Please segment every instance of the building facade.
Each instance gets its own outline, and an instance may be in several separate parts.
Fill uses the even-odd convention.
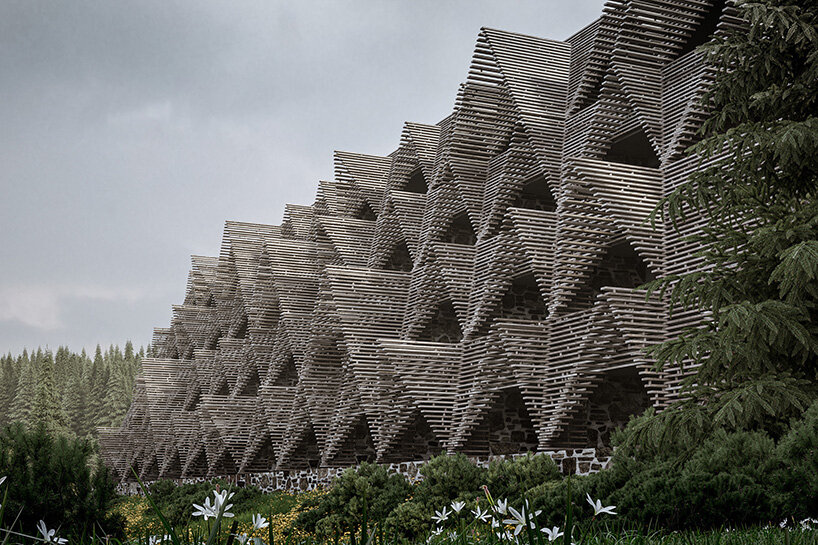
[[[125,480],[133,468],[144,478],[226,475],[312,467],[343,467],[367,460],[392,463],[426,459],[443,451],[483,456],[572,448],[608,449],[611,432],[648,407],[663,408],[676,397],[683,370],[654,368],[643,349],[674,335],[698,316],[668,312],[665,302],[638,289],[646,280],[696,268],[695,249],[683,238],[700,225],[694,217],[676,230],[647,218],[660,200],[698,166],[697,158],[686,155],[706,114],[700,102],[713,73],[695,47],[737,21],[725,0],[618,0],[608,2],[601,17],[564,42],[484,28],[479,33],[467,80],[460,86],[452,114],[435,125],[406,122],[396,151],[385,157],[336,151],[334,180],[320,182],[312,206],[287,205],[281,226],[226,222],[219,257],[193,257],[185,301],[174,308],[170,328],[154,330],[156,358],[145,360],[124,425],[99,430],[104,460]]]

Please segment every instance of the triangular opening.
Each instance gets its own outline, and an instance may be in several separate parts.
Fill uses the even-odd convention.
[[[181,476],[182,469],[179,455],[178,451],[174,448],[170,459],[167,463],[162,477],[167,478],[177,478]]]
[[[159,474],[159,468],[155,454],[151,454],[148,459],[148,463],[144,467],[141,477],[142,480],[154,480],[158,478]]]
[[[546,315],[546,307],[534,275],[531,273],[514,278],[501,301],[500,314],[501,319],[528,320],[543,320]]]
[[[554,446],[574,448],[589,448],[606,449],[611,447],[611,436],[615,430],[623,428],[631,416],[642,414],[650,405],[649,397],[636,367],[628,367],[603,374],[590,396],[574,412],[573,416],[557,440]]]
[[[461,212],[454,216],[442,240],[444,242],[456,244],[473,245],[476,243],[476,236],[467,212]]]
[[[595,103],[599,100],[601,93],[603,82],[607,73],[610,69],[609,63],[593,81],[590,89],[586,93],[579,106],[579,111]]]
[[[653,274],[628,240],[620,240],[609,245],[598,264],[593,270],[583,288],[577,296],[572,307],[577,308],[586,308],[592,305],[597,295],[605,287],[616,287],[634,289],[655,278]]]
[[[399,436],[394,446],[382,461],[387,462],[402,462],[420,460],[427,460],[438,454],[443,450],[439,441],[426,420],[419,411],[416,411],[411,421],[407,427]]]
[[[185,353],[184,359],[188,360],[193,359],[194,351],[195,350],[193,345],[192,345],[190,346],[189,346]]]
[[[215,393],[215,395],[220,396],[228,396],[229,394],[229,388],[226,380],[223,380],[218,388]]]
[[[661,165],[659,159],[644,130],[638,129],[618,138],[613,141],[605,157],[605,161],[653,168],[657,168]]]
[[[426,194],[428,191],[428,186],[425,177],[421,168],[419,166],[409,174],[407,182],[403,188],[403,191],[421,194]]]
[[[194,395],[191,397],[189,402],[184,407],[186,411],[191,412],[196,410],[199,406],[201,402],[201,388],[197,388]]]
[[[556,202],[544,175],[540,175],[526,183],[523,187],[518,197],[514,202],[513,207],[535,210],[552,211],[556,211]]]
[[[538,441],[535,428],[528,411],[519,388],[511,387],[498,392],[487,410],[482,416],[478,425],[472,432],[462,449],[464,453],[472,455],[507,455],[537,451]]]
[[[216,475],[229,475],[236,474],[238,469],[236,464],[229,452],[225,448],[211,469],[210,467],[208,473]]]
[[[184,472],[184,476],[187,477],[201,476],[206,474],[208,465],[205,453],[203,447],[198,447],[192,460],[187,464]]]
[[[366,418],[363,416],[359,416],[354,426],[342,444],[338,449],[331,461],[331,465],[342,465],[359,464],[363,462],[374,462],[376,457],[374,444]]]
[[[170,359],[179,359],[179,352],[178,347],[174,346],[170,356]]]
[[[354,218],[362,220],[373,221],[377,219],[377,217],[374,211],[371,207],[368,202],[364,201],[358,208],[353,216]]]
[[[459,343],[462,339],[462,331],[458,317],[451,301],[445,300],[440,302],[419,336],[418,340],[431,342],[448,343]]]
[[[288,387],[295,386],[298,381],[298,375],[295,363],[294,357],[290,355],[278,375],[273,385],[276,386]]]
[[[215,300],[212,294],[209,294],[205,304],[206,307],[211,308],[216,306]]]
[[[320,461],[320,455],[316,438],[312,424],[309,423],[307,428],[293,453],[290,457],[289,462],[283,467],[278,469],[293,469],[314,468],[318,466]]]
[[[245,397],[254,397],[258,396],[259,389],[260,383],[258,372],[255,368],[251,372],[249,377],[240,394],[238,395]]]
[[[395,245],[384,266],[386,270],[409,272],[413,269],[413,261],[405,241],[401,240]]]
[[[250,462],[244,467],[244,471],[249,472],[265,472],[272,471],[275,466],[275,455],[274,450],[269,433],[265,433],[265,436]]]
[[[215,350],[218,348],[218,344],[221,337],[221,331],[217,331],[215,334],[206,345],[206,349],[209,350]]]
[[[725,7],[725,0],[710,0],[711,5],[704,14],[693,32],[682,45],[678,52],[676,53],[676,57],[680,57],[692,51],[697,47],[710,41],[715,33],[722,13]]]
[[[247,335],[248,327],[248,320],[246,316],[242,318],[242,319],[233,336],[233,338],[238,339],[245,339]]]

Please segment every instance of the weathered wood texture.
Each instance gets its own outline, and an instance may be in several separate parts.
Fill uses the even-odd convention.
[[[696,217],[683,226],[681,235],[659,222],[654,230],[645,220],[658,201],[696,168],[696,159],[684,155],[704,117],[700,99],[713,74],[693,46],[735,22],[730,5],[716,0],[610,1],[599,19],[564,42],[482,28],[466,81],[460,88],[452,114],[436,125],[405,123],[398,148],[387,157],[335,152],[335,180],[320,182],[313,206],[287,205],[282,226],[227,222],[219,257],[193,257],[184,304],[174,306],[171,327],[154,331],[155,358],[145,360],[123,427],[99,430],[104,459],[124,479],[132,466],[145,478],[223,474],[321,465],[338,466],[365,460],[393,461],[425,458],[444,450],[486,455],[570,447],[606,447],[611,431],[648,406],[663,407],[676,397],[682,369],[655,370],[642,349],[671,336],[697,316],[677,314],[670,320],[665,303],[636,288],[652,277],[698,267],[684,235],[701,227]]]

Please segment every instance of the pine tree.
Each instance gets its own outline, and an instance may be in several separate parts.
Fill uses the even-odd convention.
[[[818,4],[802,0],[764,0],[737,5],[747,27],[731,31],[704,47],[718,74],[706,97],[712,113],[702,129],[703,139],[690,150],[701,158],[701,169],[660,203],[654,214],[663,213],[675,225],[698,213],[706,219],[706,229],[692,239],[700,244],[705,266],[698,272],[657,280],[651,288],[668,294],[674,309],[696,309],[708,317],[676,338],[651,349],[659,365],[696,365],[696,372],[683,384],[684,400],[636,425],[630,444],[657,444],[670,438],[683,442],[710,432],[713,428],[781,430],[789,418],[801,414],[818,393],[818,129]]]
[[[60,399],[60,394],[57,389],[55,381],[55,374],[54,361],[51,351],[47,350],[42,354],[38,351],[39,366],[33,406],[30,418],[33,423],[42,424],[49,430],[63,430],[66,426],[66,417],[62,410]]]
[[[36,355],[30,358],[25,350],[18,360],[17,367],[20,370],[15,390],[15,394],[9,410],[9,421],[14,422],[22,422],[27,423],[31,414],[32,402],[34,398],[36,382]]]

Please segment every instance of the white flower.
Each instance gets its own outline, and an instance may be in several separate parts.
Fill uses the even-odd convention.
[[[257,530],[265,528],[269,526],[269,524],[264,517],[259,514],[257,514],[252,517],[253,530]]]
[[[593,501],[589,494],[586,494],[587,501],[593,508],[595,512],[594,516],[598,515],[602,513],[613,515],[617,514],[614,510],[616,506],[611,506],[603,507],[600,500]]]
[[[520,512],[510,506],[508,509],[513,518],[504,520],[504,524],[515,525],[514,536],[518,535],[524,527],[528,524],[532,529],[536,529],[536,527],[533,520],[528,520],[533,518],[530,513],[526,514],[526,508],[528,506],[528,502],[526,502],[526,507],[522,508]],[[538,516],[543,511],[539,510],[534,513],[534,517]]]
[[[485,523],[486,522],[487,522],[491,515],[488,511],[482,511],[480,507],[478,506],[476,510],[474,510],[470,511],[474,514],[475,518],[475,519],[480,520]]]
[[[243,545],[247,542],[248,538],[248,534],[244,533],[242,534],[234,534],[238,542],[242,545]]]
[[[223,505],[228,501],[236,494],[232,493],[229,493],[229,496],[227,491],[218,492],[214,489],[214,504],[213,508],[217,514],[221,512],[223,517],[231,518],[235,515],[227,511],[233,507],[233,504]]]
[[[60,545],[67,543],[67,539],[55,537],[55,529],[48,529],[43,520],[40,520],[37,526],[38,530],[43,537],[43,541],[50,543],[56,543]]]
[[[432,519],[436,521],[439,524],[447,520],[448,520],[448,515],[452,513],[444,506],[442,511],[435,511],[435,516],[432,516]]]
[[[194,503],[193,505],[197,510],[192,513],[193,516],[203,516],[205,521],[212,517],[214,518],[218,516],[218,510],[210,503],[210,499],[208,496],[205,500],[204,505],[199,505]]]
[[[498,513],[503,515],[507,514],[507,510],[508,500],[498,499],[495,508]]]
[[[149,545],[158,545],[167,542],[171,542],[171,538],[170,535],[165,535],[161,536],[155,535],[154,536],[150,536],[148,541]]]
[[[556,525],[552,528],[542,528],[541,531],[547,535],[549,542],[555,541],[558,538],[563,535],[563,531],[562,533]]]
[[[459,501],[454,501],[450,504],[455,513],[459,513],[465,506],[465,502]]]
[[[2,476],[1,478],[0,476],[0,485],[2,485],[5,481],[7,477],[6,476]]]

